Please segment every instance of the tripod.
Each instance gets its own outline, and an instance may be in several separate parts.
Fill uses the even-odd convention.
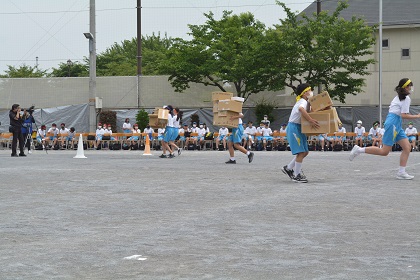
[[[33,119],[32,113],[29,113],[29,117],[27,118],[32,118],[30,119],[34,120],[29,123],[27,123],[27,126],[23,126],[27,131],[28,132],[26,138],[25,137],[24,147],[28,146],[27,145],[27,141],[29,141],[30,144],[29,145],[28,150],[30,150],[31,145],[34,151],[35,150],[35,146],[33,142],[32,135],[33,132],[32,127],[32,123],[35,124],[36,130],[37,131],[39,130],[34,118]],[[48,154],[47,148],[45,147],[46,154]]]

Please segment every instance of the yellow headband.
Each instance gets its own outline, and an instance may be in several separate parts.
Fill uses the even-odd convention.
[[[409,78],[404,84],[402,87],[403,88],[407,87],[411,82],[411,81]]]
[[[310,88],[312,87],[308,87],[304,89],[301,94],[296,97],[296,101],[299,101],[304,93],[312,89]]]

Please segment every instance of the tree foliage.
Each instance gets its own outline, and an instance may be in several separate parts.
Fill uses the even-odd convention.
[[[89,65],[87,60],[83,63],[76,61],[77,62],[73,62],[70,66],[66,63],[60,63],[57,68],[52,67],[52,73],[48,76],[55,77],[85,77],[89,76]]]
[[[189,83],[197,83],[217,87],[220,91],[225,91],[223,86],[226,81],[233,83],[237,95],[247,99],[251,93],[256,93],[264,89],[264,85],[260,81],[260,77],[256,74],[256,70],[264,61],[258,60],[257,52],[264,36],[265,26],[250,13],[243,13],[239,15],[233,15],[225,10],[220,20],[215,20],[213,13],[205,14],[207,21],[202,25],[189,25],[191,40],[176,39],[168,54],[168,59],[163,66],[164,71],[170,73],[169,81],[178,93],[190,87]]]
[[[354,17],[349,22],[340,17],[340,12],[349,6],[346,2],[339,2],[335,12],[322,11],[319,15],[314,14],[310,16],[304,14],[298,15],[294,13],[281,2],[277,2],[285,11],[287,16],[275,29],[271,29],[267,34],[266,46],[263,51],[268,57],[265,71],[271,78],[270,89],[274,90],[289,87],[295,91],[297,85],[306,81],[314,86],[322,84],[323,89],[328,90],[333,98],[344,102],[346,94],[355,94],[361,92],[361,88],[364,84],[363,76],[368,75],[367,67],[376,61],[368,57],[373,53],[372,47],[375,43],[374,35],[375,27],[367,26],[364,20]]]
[[[141,132],[143,132],[146,127],[149,123],[149,117],[147,112],[143,109],[140,109],[136,115],[136,121]]]
[[[44,70],[39,69],[36,67],[32,67],[25,64],[24,64],[19,67],[16,67],[8,65],[8,70],[5,70],[6,75],[0,75],[0,78],[38,78],[42,77],[46,75],[46,71]]]

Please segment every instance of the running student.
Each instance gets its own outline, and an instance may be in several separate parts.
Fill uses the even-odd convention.
[[[296,100],[297,101],[292,110],[289,118],[289,122],[286,128],[287,137],[292,154],[295,156],[290,163],[282,168],[283,173],[287,174],[294,182],[307,183],[308,181],[302,170],[302,166],[303,160],[309,153],[307,139],[306,135],[301,132],[301,118],[304,117],[314,128],[319,128],[318,121],[312,118],[308,113],[308,99],[313,96],[313,93],[311,87],[307,82],[299,85],[296,90],[297,97]]]
[[[239,123],[237,128],[232,128],[232,132],[231,134],[228,138],[228,146],[230,157],[230,159],[225,163],[228,164],[236,164],[236,162],[234,154],[234,147],[240,151],[248,156],[249,163],[251,163],[253,160],[254,153],[246,150],[245,148],[241,146],[241,143],[244,130],[242,122],[243,113],[239,113],[238,116],[233,116],[230,118],[231,120],[238,119]]]
[[[402,127],[402,119],[411,119],[420,118],[420,114],[414,115],[409,114],[411,99],[409,96],[414,90],[413,84],[411,80],[407,78],[399,80],[399,83],[395,89],[398,95],[393,99],[389,107],[389,112],[385,121],[385,131],[383,137],[383,148],[375,147],[370,147],[362,148],[356,145],[352,149],[349,159],[351,161],[357,156],[362,153],[385,156],[392,150],[392,146],[397,143],[401,146],[403,150],[400,156],[400,164],[396,179],[409,180],[415,177],[408,174],[405,169],[411,149],[411,147],[407,137]]]

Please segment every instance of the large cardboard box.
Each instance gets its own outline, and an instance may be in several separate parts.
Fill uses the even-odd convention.
[[[320,127],[316,129],[314,129],[308,121],[303,117],[301,119],[301,125],[302,133],[309,134],[317,134],[330,133],[330,116],[328,113],[314,112],[313,113],[309,113],[310,116],[318,121]]]
[[[165,120],[167,121],[168,120],[169,110],[165,109],[159,109],[158,112],[158,119]]]
[[[156,128],[165,128],[167,123],[167,119],[160,119],[158,118],[158,114],[149,114],[149,123],[151,127],[155,129]]]
[[[212,92],[212,101],[226,100],[231,98],[232,96],[233,98],[233,93],[229,92]]]
[[[213,101],[213,113],[217,113],[218,111],[218,101]]]
[[[218,111],[230,111],[240,113],[242,112],[242,102],[231,100],[220,100],[218,103]]]
[[[322,113],[329,114],[330,118],[330,129],[329,133],[333,133],[337,131],[338,131],[338,122],[340,121],[338,115],[336,108],[333,107],[330,109],[319,111],[318,112],[318,113]]]
[[[309,99],[309,102],[313,111],[315,112],[323,110],[328,107],[333,106],[333,104],[328,92],[326,91],[323,92]]]
[[[233,116],[237,116],[238,114],[237,112],[227,111],[219,111],[218,113],[214,113],[213,121],[213,125],[218,126],[223,126],[229,128],[234,128],[238,127],[239,121],[239,119],[230,120],[231,117]]]

